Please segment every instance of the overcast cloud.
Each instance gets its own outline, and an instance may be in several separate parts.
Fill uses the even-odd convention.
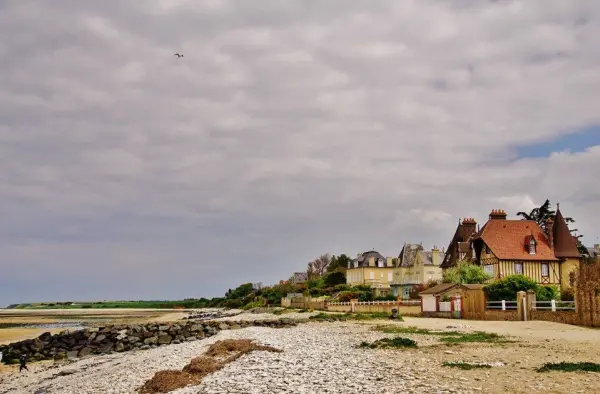
[[[527,158],[527,148],[585,130],[588,136],[600,132],[600,2],[594,0],[448,1],[263,0],[259,1],[195,0],[96,1],[90,0],[3,0],[0,9],[0,305],[18,301],[94,299],[155,299],[222,295],[229,288],[246,281],[272,283],[304,268],[308,260],[323,252],[355,254],[373,248],[385,255],[397,256],[404,241],[447,246],[459,217],[473,216],[482,224],[492,208],[503,208],[512,216],[542,203],[545,198],[560,202],[564,215],[574,217],[586,244],[599,243],[600,147],[592,142],[586,150],[556,152]]]

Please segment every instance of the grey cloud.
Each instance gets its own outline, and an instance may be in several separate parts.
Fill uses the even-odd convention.
[[[107,2],[56,0],[51,3],[11,1],[0,4],[0,35],[9,38],[0,45],[0,244],[8,252],[0,264],[0,304],[29,297],[14,291],[16,285],[41,298],[84,297],[87,283],[92,297],[170,297],[217,294],[243,280],[274,282],[303,267],[310,258],[324,251],[354,253],[373,247],[388,255],[396,255],[404,241],[445,245],[460,215],[484,219],[492,207],[514,212],[530,201],[539,203],[547,197],[561,202],[565,214],[574,217],[581,232],[593,242],[600,229],[590,212],[598,212],[597,188],[593,182],[600,155],[597,148],[579,154],[557,154],[548,158],[516,160],[514,147],[557,137],[600,122],[598,110],[600,6],[590,1],[419,1],[407,2],[327,1],[269,2],[163,0]],[[76,283],[71,292],[60,290],[58,283]],[[51,275],[54,284],[44,286],[42,278]],[[184,59],[174,59],[175,51],[185,53]],[[140,280],[119,280],[125,274]]]

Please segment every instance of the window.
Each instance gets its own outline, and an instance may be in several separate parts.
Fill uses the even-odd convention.
[[[532,237],[529,243],[529,254],[531,255],[535,255],[536,253],[536,243],[534,238]]]
[[[378,260],[378,267],[382,268],[384,265],[384,261],[382,260]]]
[[[354,268],[358,268],[358,261],[354,261]]]
[[[523,274],[523,264],[521,263],[515,263],[515,273],[521,275]]]
[[[433,280],[434,273],[433,271],[429,271],[428,274],[428,280],[431,281]]]
[[[370,279],[373,280],[374,278],[374,273],[372,270],[370,273]]]
[[[410,292],[411,288],[407,286],[406,286],[401,289],[403,289],[402,294],[403,299],[409,299],[410,297]]]
[[[392,272],[389,272],[388,275],[388,282],[392,282],[393,278],[392,277]]]
[[[485,265],[483,266],[484,272],[485,272],[490,275],[493,276],[494,272],[494,266],[492,265]]]
[[[475,259],[476,259],[476,253],[474,247],[472,249],[472,258]]]
[[[541,268],[542,273],[542,277],[549,277],[549,267],[548,263],[542,263]]]
[[[382,272],[380,275],[380,278],[383,278],[384,276],[384,275]]]

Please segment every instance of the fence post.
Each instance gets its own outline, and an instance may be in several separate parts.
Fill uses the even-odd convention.
[[[502,311],[506,311],[506,301],[504,300],[501,301]]]
[[[518,313],[520,320],[525,321],[527,321],[527,309],[526,296],[526,292],[524,291],[519,291],[517,294],[517,307]]]
[[[528,312],[530,311],[534,311],[536,310],[537,300],[535,291],[531,290],[527,290],[527,308]]]
[[[551,301],[551,306],[552,312],[556,312],[556,302],[553,298]]]

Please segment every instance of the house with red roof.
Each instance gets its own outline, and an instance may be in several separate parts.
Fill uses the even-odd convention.
[[[502,210],[492,210],[488,220],[482,228],[470,236],[470,242],[473,249],[475,263],[483,266],[484,270],[496,279],[515,274],[522,274],[543,285],[557,285],[561,291],[573,287],[575,278],[575,271],[578,267],[581,259],[581,255],[577,247],[576,239],[571,233],[558,205],[554,220],[550,219],[542,227],[532,220],[506,220],[507,214]]]

